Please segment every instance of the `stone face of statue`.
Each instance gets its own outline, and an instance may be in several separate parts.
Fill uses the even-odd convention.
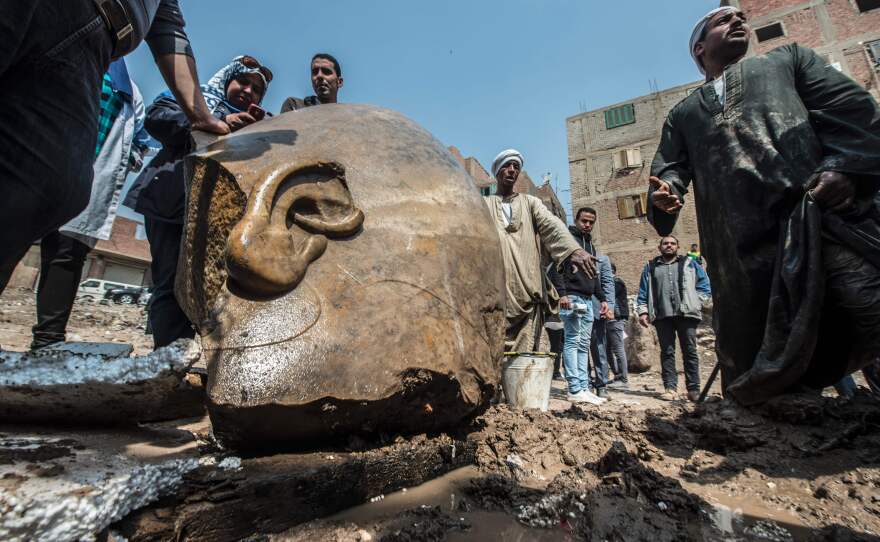
[[[177,290],[179,301],[201,334],[209,372],[209,410],[217,437],[232,445],[255,446],[277,443],[306,446],[316,441],[370,433],[425,432],[454,425],[485,408],[497,383],[504,329],[504,277],[499,241],[487,210],[470,178],[440,142],[410,120],[392,111],[360,105],[321,105],[260,122],[195,153],[187,162],[191,182]]]

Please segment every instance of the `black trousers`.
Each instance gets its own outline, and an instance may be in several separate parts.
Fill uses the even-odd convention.
[[[109,65],[112,44],[107,30],[91,0],[0,0],[0,104],[0,193],[0,293],[5,288],[14,268],[33,242],[50,233],[77,215],[88,203],[92,180],[102,76]]]
[[[31,350],[66,340],[66,329],[81,278],[85,260],[90,250],[89,246],[77,240],[55,231],[44,236],[41,241],[41,266],[36,299],[37,323],[32,329],[33,336]]]
[[[145,217],[145,226],[152,259],[151,270],[154,285],[149,310],[149,320],[153,335],[155,348],[165,346],[180,338],[194,338],[194,331],[192,325],[177,301],[174,292],[174,286],[183,230],[183,225],[153,219]]]
[[[654,321],[660,345],[661,357],[661,374],[664,388],[673,390],[677,389],[677,376],[675,358],[675,339],[677,334],[682,353],[685,377],[685,383],[687,391],[700,391],[699,360],[696,341],[696,330],[699,323],[697,319],[676,316],[676,317],[658,319]]]
[[[549,338],[550,347],[550,351],[555,354],[554,367],[554,375],[560,374],[564,336],[564,330],[560,329],[559,330],[547,329],[547,333]]]

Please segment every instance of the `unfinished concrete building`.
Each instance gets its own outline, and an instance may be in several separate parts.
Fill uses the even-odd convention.
[[[570,117],[566,121],[573,212],[583,205],[596,208],[600,216],[594,235],[600,249],[611,257],[625,281],[633,287],[645,262],[656,254],[657,234],[646,220],[647,204],[647,183],[651,161],[658,145],[662,124],[669,110],[703,81],[690,83]],[[778,46],[795,41],[816,50],[834,67],[847,74],[871,92],[876,98],[880,98],[880,0],[724,0],[720,5],[734,5],[744,11],[754,32],[749,55],[762,54]],[[699,239],[695,205],[686,205],[673,233],[679,237],[683,252]]]
[[[761,54],[786,43],[795,42],[814,49],[834,67],[851,77],[871,92],[875,98],[880,99],[880,0],[726,0],[721,4],[739,7],[747,16],[753,31],[751,54]]]
[[[601,252],[607,254],[616,265],[618,273],[632,290],[636,288],[641,270],[646,262],[657,254],[658,236],[647,220],[647,192],[650,163],[659,144],[662,125],[669,110],[692,90],[700,85],[698,81],[570,117],[566,121],[572,202],[572,213],[585,206],[595,208],[598,213],[598,221],[594,231],[594,239]],[[691,243],[699,243],[694,205],[686,205],[674,231],[685,252]]]

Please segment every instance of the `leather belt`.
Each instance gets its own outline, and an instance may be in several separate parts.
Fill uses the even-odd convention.
[[[128,52],[132,49],[133,31],[133,27],[130,19],[124,7],[119,0],[93,0],[97,10],[104,22],[110,32],[113,43],[113,58],[118,58],[117,52],[124,51]]]

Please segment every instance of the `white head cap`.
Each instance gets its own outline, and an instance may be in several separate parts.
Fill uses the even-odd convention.
[[[493,177],[497,175],[498,171],[507,163],[511,161],[515,161],[519,163],[521,169],[524,162],[522,154],[518,151],[514,149],[507,149],[498,154],[493,161],[491,169]]]
[[[721,6],[710,11],[697,22],[693,29],[689,43],[689,51],[692,57],[701,73],[705,74],[705,71],[700,61],[694,52],[694,47],[704,37],[704,33],[707,24],[712,17],[718,13],[728,11],[736,11],[736,8],[729,6]]]

